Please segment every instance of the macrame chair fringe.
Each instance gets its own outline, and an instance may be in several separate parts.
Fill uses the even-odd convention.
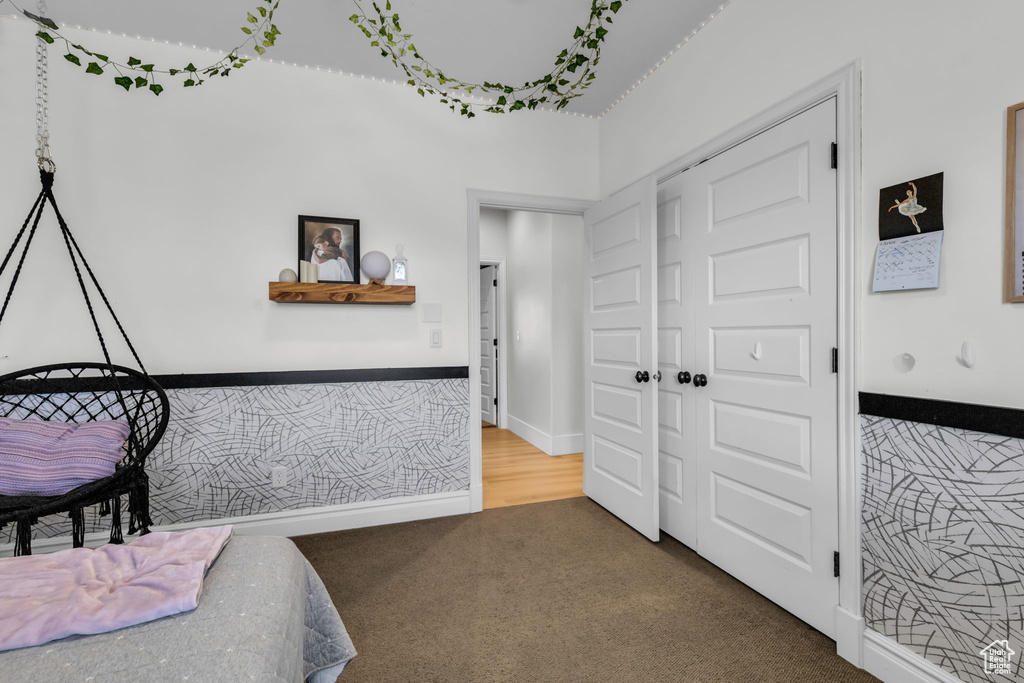
[[[31,555],[31,528],[36,520],[27,518],[25,519],[19,519],[16,526],[16,536],[14,552],[14,556]]]
[[[112,513],[111,514],[111,529],[109,542],[112,544],[123,544],[123,540],[121,522],[121,501],[120,496],[116,496],[110,500]]]
[[[82,507],[75,507],[70,510],[69,516],[72,522],[72,539],[74,548],[80,548],[84,546],[85,529],[84,510]]]
[[[138,532],[142,535],[150,534],[150,527],[153,523],[149,513],[149,487],[148,476],[145,472],[140,470],[137,475],[137,483],[129,492],[129,535]]]
[[[129,533],[147,533],[152,523],[149,513],[148,477],[145,472],[145,459],[162,437],[169,419],[169,403],[165,391],[148,375],[140,358],[60,211],[53,194],[53,172],[40,170],[42,188],[22,226],[0,265],[0,277],[13,265],[12,279],[0,310],[0,324],[3,321],[46,206],[52,207],[103,355],[103,363],[63,363],[32,368],[0,377],[0,416],[80,423],[99,420],[125,420],[131,425],[123,458],[113,475],[78,487],[60,496],[0,496],[0,526],[16,521],[15,554],[31,554],[31,528],[41,516],[67,512],[71,517],[73,545],[81,548],[85,535],[84,508],[98,504],[100,515],[111,515],[111,543],[124,542],[121,527],[121,495],[128,495]],[[116,326],[139,369],[135,370],[113,364],[87,285],[88,279]]]

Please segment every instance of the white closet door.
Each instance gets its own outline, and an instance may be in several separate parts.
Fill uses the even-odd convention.
[[[707,385],[692,388],[696,401],[697,552],[824,633],[834,638],[838,583],[833,574],[833,553],[838,547],[837,490],[837,376],[832,371],[832,350],[837,342],[836,273],[836,176],[829,163],[836,130],[835,100],[827,101],[684,173],[686,187],[682,197],[683,229],[692,231],[697,272],[695,292],[696,373],[707,376]]]
[[[496,287],[494,283],[496,278],[496,267],[487,266],[480,269],[481,314],[480,325],[481,395],[481,419],[497,426],[497,407],[495,403],[497,392],[496,380],[497,376],[496,343],[497,337],[496,312]]]
[[[657,433],[656,328],[656,184],[651,176],[619,192],[585,213],[584,295],[585,395],[584,493],[653,541],[659,540]]]
[[[694,368],[693,298],[694,281],[692,236],[681,229],[681,175],[658,186],[657,230],[658,237],[658,363],[662,378],[658,388],[660,528],[692,549],[696,547],[696,514],[694,437],[694,393],[692,387]]]

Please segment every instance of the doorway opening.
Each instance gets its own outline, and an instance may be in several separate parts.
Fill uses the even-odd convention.
[[[479,266],[479,371],[483,509],[582,496],[583,407],[582,322],[582,216],[533,210],[483,207],[479,214],[480,261]]]

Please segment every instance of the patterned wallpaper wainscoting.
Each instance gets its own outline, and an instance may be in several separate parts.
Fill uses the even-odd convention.
[[[889,637],[969,683],[997,680],[1024,680],[1020,653],[1024,652],[1024,440],[916,422],[862,415],[864,475],[863,543],[865,618],[869,627]],[[1016,654],[1008,677],[985,675],[980,651],[994,641],[1006,639]]]
[[[151,481],[151,514],[158,525],[464,490],[469,487],[468,379],[451,379],[177,389],[168,390],[172,414],[166,434],[146,462]],[[42,518],[34,528],[34,538],[71,535],[65,515]],[[95,508],[86,511],[86,532],[107,531],[110,518],[99,518]],[[280,464],[289,470],[285,488],[271,488],[271,469]],[[11,529],[4,529],[2,541],[11,542]]]

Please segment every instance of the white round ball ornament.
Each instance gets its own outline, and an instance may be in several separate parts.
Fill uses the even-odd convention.
[[[372,280],[384,281],[390,271],[391,265],[389,257],[380,251],[370,251],[360,257],[360,267],[365,274]]]

